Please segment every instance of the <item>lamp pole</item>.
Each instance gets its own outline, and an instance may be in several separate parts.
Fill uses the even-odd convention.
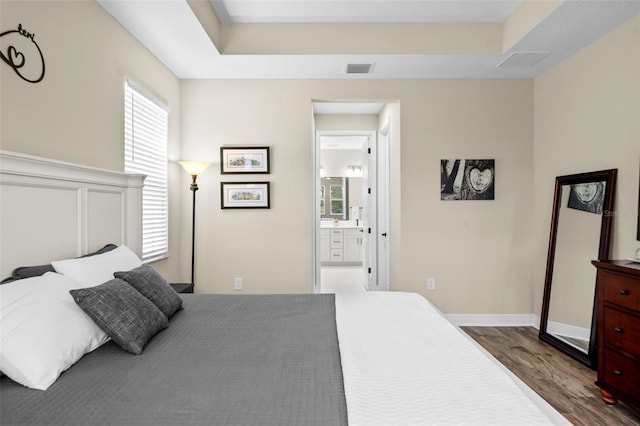
[[[191,262],[191,284],[195,287],[194,276],[195,252],[195,230],[196,208],[196,191],[198,190],[198,186],[196,182],[197,175],[192,175],[192,182],[190,186],[190,190],[192,191],[192,231]]]
[[[192,213],[191,258],[191,281],[192,287],[195,287],[195,282],[194,278],[195,270],[194,268],[195,264],[195,233],[196,211],[196,191],[199,189],[196,181],[198,176],[203,173],[206,168],[211,164],[211,163],[191,161],[180,161],[179,163],[192,178],[192,182],[189,189],[192,191]]]

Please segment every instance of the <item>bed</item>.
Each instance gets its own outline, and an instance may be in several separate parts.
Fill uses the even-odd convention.
[[[5,376],[0,379],[0,423],[4,425],[347,425],[510,424],[569,424],[561,415],[462,332],[447,321],[434,306],[417,294],[393,292],[385,293],[339,293],[335,295],[179,295],[182,305],[151,338],[138,356],[125,351],[111,339],[80,357],[44,391],[25,387]],[[138,216],[139,180],[110,175],[106,184],[96,177],[107,172],[90,169],[78,180],[78,166],[73,166],[73,179],[63,178],[70,166],[65,163],[62,171],[53,171],[59,163],[3,152],[0,177],[4,196],[16,195],[21,184],[42,191],[79,186],[69,201],[82,204],[74,238],[57,247],[39,251],[19,250],[8,257],[3,245],[2,260],[10,258],[14,267],[83,255],[109,242],[136,250],[136,229],[129,216]],[[105,226],[93,220],[92,197],[100,207],[119,214],[98,217],[100,221],[116,221]],[[8,215],[3,197],[2,232],[7,217],[20,220],[13,212]],[[51,169],[46,174],[33,172],[34,163]],[[110,253],[102,253],[92,257],[96,262]],[[1,244],[20,244],[20,240],[5,241]],[[93,226],[99,227],[102,234],[97,238]],[[38,230],[45,233],[49,225]]]

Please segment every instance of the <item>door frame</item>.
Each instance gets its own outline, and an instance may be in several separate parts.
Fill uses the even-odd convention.
[[[313,267],[313,293],[320,293],[321,289],[320,240],[320,235],[321,231],[320,224],[320,215],[319,204],[321,175],[320,171],[321,153],[321,147],[320,138],[327,136],[365,136],[369,138],[369,147],[371,148],[374,160],[373,164],[377,165],[375,154],[377,147],[377,131],[373,130],[316,130],[314,135],[313,160],[314,163],[313,194],[312,200],[313,204],[312,212],[313,216],[313,250],[312,250],[314,258]],[[370,219],[371,236],[370,241],[372,254],[370,267],[373,275],[373,283],[377,283],[377,268],[376,264],[377,260],[377,229],[377,213],[378,205],[376,197],[377,191],[377,182],[375,166],[374,169],[369,171],[373,178],[373,184],[371,190],[371,196],[374,197],[372,204],[374,207],[374,212],[367,212]]]
[[[387,116],[387,119],[378,132],[378,146],[377,157],[379,171],[378,180],[378,227],[379,233],[377,234],[378,244],[378,269],[380,273],[378,279],[378,290],[383,291],[390,291],[391,240],[390,227],[390,176],[391,134],[391,118]]]

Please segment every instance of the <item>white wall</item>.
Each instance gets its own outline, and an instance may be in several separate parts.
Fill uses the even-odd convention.
[[[353,165],[357,165],[362,166],[363,162],[363,153],[362,149],[321,149],[321,164],[323,168],[323,172],[326,177],[336,177],[340,176],[344,177],[348,177],[348,166]]]

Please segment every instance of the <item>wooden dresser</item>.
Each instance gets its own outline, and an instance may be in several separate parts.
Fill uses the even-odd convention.
[[[609,404],[615,404],[619,399],[636,410],[640,410],[640,265],[621,260],[593,261],[597,269],[597,325],[598,347],[598,372],[596,384],[600,387],[603,400]]]

